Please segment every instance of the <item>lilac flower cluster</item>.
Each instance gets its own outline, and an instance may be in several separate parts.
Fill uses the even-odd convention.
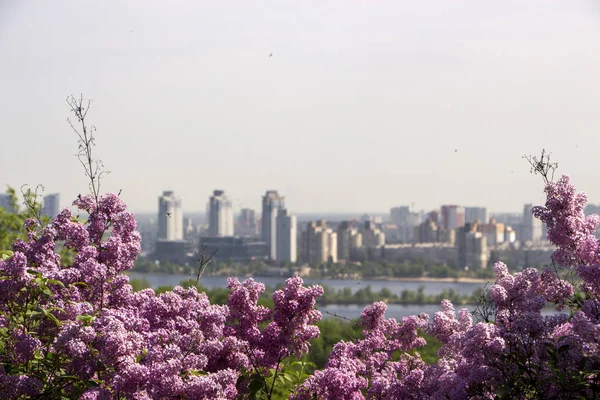
[[[365,338],[351,343],[341,342],[335,345],[325,369],[315,372],[298,390],[294,399],[402,399],[585,398],[597,398],[600,394],[600,308],[600,245],[594,234],[600,218],[583,214],[586,198],[584,194],[577,194],[568,177],[563,177],[557,182],[546,186],[547,200],[545,207],[535,207],[532,213],[548,225],[548,237],[558,248],[553,257],[555,263],[573,268],[579,275],[584,300],[577,302],[574,284],[558,277],[557,268],[548,268],[540,272],[530,268],[511,275],[503,262],[495,265],[496,281],[489,291],[489,299],[495,306],[494,322],[481,322],[474,324],[469,310],[460,310],[457,317],[450,301],[442,301],[442,309],[428,322],[425,316],[404,318],[402,324],[384,317],[385,304],[376,303],[365,309],[361,317]],[[432,365],[425,364],[414,349],[425,343],[418,335],[420,330],[437,338],[443,345],[438,353],[439,361]],[[569,305],[571,314],[542,315],[543,307],[553,303],[559,311]],[[404,335],[397,334],[404,326]]]
[[[300,278],[289,279],[285,287],[274,294],[275,307],[273,311],[257,305],[258,297],[265,287],[251,280],[244,282],[230,281],[231,295],[228,306],[211,305],[205,293],[179,287],[158,295],[150,288],[134,294],[123,271],[131,268],[140,250],[140,238],[134,219],[118,196],[110,194],[100,198],[97,204],[91,196],[80,197],[74,204],[90,214],[85,224],[77,220],[65,209],[47,226],[37,231],[31,226],[27,241],[14,242],[14,254],[0,264],[0,339],[3,350],[0,354],[0,398],[18,399],[24,396],[81,398],[86,399],[150,399],[161,398],[234,399],[246,388],[238,385],[239,375],[255,366],[270,368],[283,358],[293,355],[298,356],[307,351],[310,340],[320,333],[314,324],[322,317],[314,308],[316,299],[323,292],[320,286],[304,288]],[[74,262],[68,266],[61,263],[57,243],[75,252]],[[263,330],[258,327],[267,322]]]
[[[229,314],[226,335],[230,337],[236,337],[247,342],[250,359],[253,368],[275,368],[284,358],[292,356],[298,357],[309,350],[310,340],[319,336],[319,330],[315,323],[319,321],[322,316],[320,312],[314,309],[317,297],[323,295],[323,288],[318,285],[304,288],[302,278],[296,277],[287,279],[285,288],[273,292],[274,310],[270,310],[256,303],[266,287],[250,278],[241,284],[236,278],[229,278],[228,285],[231,292],[228,300]],[[267,324],[262,331],[258,328],[260,324]]]
[[[291,397],[298,400],[318,398],[329,399],[399,398],[418,394],[417,389],[423,380],[425,364],[418,355],[410,356],[405,352],[424,345],[426,341],[418,336],[418,330],[426,327],[428,319],[426,315],[406,317],[399,323],[394,319],[385,319],[384,314],[387,307],[383,302],[377,302],[365,309],[361,315],[361,322],[364,329],[364,338],[355,342],[339,342],[334,347],[324,370],[315,372],[313,376],[309,377],[296,394]],[[397,360],[392,359],[393,354],[398,351],[405,353]]]

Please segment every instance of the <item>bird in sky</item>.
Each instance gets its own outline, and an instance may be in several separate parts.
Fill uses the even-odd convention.
[[[457,149],[453,150],[455,151],[455,153],[459,151]]]
[[[171,217],[171,213],[166,213],[166,214],[170,219]]]
[[[270,52],[269,57],[272,57],[273,53],[271,53]]]

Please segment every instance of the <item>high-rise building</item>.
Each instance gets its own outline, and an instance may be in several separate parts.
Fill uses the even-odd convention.
[[[409,215],[410,213],[410,208],[407,206],[398,206],[400,207],[395,207],[390,210],[390,217],[392,224],[398,225],[398,226],[407,224]]]
[[[241,210],[239,217],[238,215],[236,230],[236,234],[243,237],[254,237],[258,234],[257,228],[257,224],[255,212],[254,210],[246,208]]]
[[[523,242],[531,241],[534,242],[538,242],[542,240],[542,221],[538,219],[533,216],[532,212],[533,204],[525,204],[523,211],[523,222],[521,228],[521,235],[520,240]]]
[[[449,243],[454,244],[456,236],[455,230],[447,230],[442,227],[437,225],[433,218],[429,217],[422,223],[414,227],[414,243]]]
[[[316,222],[309,222],[305,234],[305,252],[304,257],[308,262],[313,263],[337,262],[337,252],[338,250],[337,233],[328,227],[325,220],[320,220]]]
[[[459,206],[455,205],[444,205],[441,207],[442,221],[442,227],[446,230],[453,230],[460,227],[464,226],[465,222],[465,211],[464,207]]]
[[[297,260],[297,224],[296,217],[292,215],[285,209],[278,209],[277,212],[275,232],[276,232],[276,250],[275,252],[276,256],[275,260],[282,262],[288,262],[295,263]]]
[[[438,227],[435,221],[431,218],[427,218],[424,222],[418,225],[414,229],[414,241],[417,243],[432,243],[438,241]]]
[[[209,224],[208,231],[208,236],[213,237],[221,237],[232,236],[234,235],[233,226],[233,209],[231,199],[227,196],[225,194],[223,190],[214,190],[213,195],[209,198],[208,211]]]
[[[478,223],[468,223],[457,230],[456,239],[456,245],[458,257],[458,266],[460,269],[465,268],[476,269],[487,268],[487,265],[490,255],[487,245],[486,238],[483,233],[478,232]]]
[[[402,243],[408,243],[413,241],[414,237],[414,228],[421,223],[421,214],[416,212],[411,212],[409,206],[401,206],[399,207],[395,207],[390,210],[390,215],[392,224],[396,225],[397,232],[396,233],[397,240]]]
[[[377,248],[383,246],[385,243],[385,234],[379,229],[377,227],[375,223],[370,221],[366,221],[368,222],[364,222],[362,233],[362,239],[364,248],[365,247]]]
[[[58,215],[60,206],[59,204],[60,200],[60,195],[57,193],[51,194],[44,196],[43,203],[42,214],[47,216],[51,218],[55,218]]]
[[[279,195],[276,191],[270,190],[265,193],[262,199],[261,233],[261,237],[262,241],[266,242],[269,253],[269,257],[274,260],[278,259],[276,252],[277,252],[277,225],[276,223],[278,211],[285,208],[285,197]]]
[[[505,240],[505,225],[501,223],[497,223],[493,217],[488,223],[484,223],[478,224],[477,231],[482,233],[485,238],[488,245],[494,246],[503,243]]]
[[[181,198],[176,196],[173,191],[163,191],[163,195],[159,197],[158,218],[158,232],[157,239],[173,241],[178,240],[183,240],[183,215]]]
[[[511,227],[509,226],[505,226],[505,233],[504,231],[505,242],[510,243],[514,243],[516,240],[516,234],[515,230]]]
[[[342,221],[337,228],[337,258],[340,260],[351,260],[355,258],[356,250],[362,246],[362,234],[348,221]]]
[[[470,223],[474,222],[478,220],[481,224],[487,224],[489,220],[488,216],[488,212],[486,207],[465,207],[464,210],[465,219],[465,223]]]

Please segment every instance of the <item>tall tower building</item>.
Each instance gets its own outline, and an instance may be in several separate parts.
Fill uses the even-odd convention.
[[[461,227],[465,225],[465,210],[463,207],[455,205],[443,205],[441,209],[442,217],[443,228],[446,230],[453,230]]]
[[[234,235],[233,228],[233,209],[231,199],[227,196],[225,194],[223,190],[215,190],[209,200],[208,213],[209,220],[208,235],[211,237],[221,237],[232,236]]]
[[[478,223],[468,223],[457,230],[456,237],[456,246],[458,258],[458,266],[461,270],[466,267],[478,269],[487,268],[487,264],[490,256],[486,238],[483,233],[478,232]]]
[[[390,210],[390,218],[392,223],[399,226],[403,225],[407,225],[410,213],[410,208],[407,206],[398,206],[400,207],[395,207]]]
[[[43,204],[42,213],[47,216],[51,218],[55,218],[58,214],[60,205],[59,206],[60,199],[60,195],[57,193],[44,196],[43,200]]]
[[[328,228],[325,220],[320,220],[316,222],[309,222],[305,233],[306,237],[305,244],[305,257],[307,262],[314,263],[324,263],[330,261],[337,262],[338,255],[337,232],[334,232],[332,229]]]
[[[538,242],[542,240],[542,221],[538,219],[533,216],[532,212],[533,204],[525,204],[523,212],[523,223],[521,229],[521,236],[520,240],[523,242],[527,241]]]
[[[296,217],[292,215],[286,209],[277,209],[276,226],[276,256],[275,260],[285,262],[295,263],[297,260],[297,224]]]
[[[354,260],[356,249],[362,247],[362,234],[352,225],[350,221],[342,221],[337,228],[337,258],[340,260]]]
[[[396,233],[399,241],[403,243],[409,243],[413,241],[414,237],[414,228],[421,223],[421,215],[415,212],[411,212],[409,206],[398,206],[400,207],[395,207],[390,210],[390,215],[392,224],[396,225],[397,229]]]
[[[363,223],[362,238],[363,246],[368,247],[379,248],[385,244],[385,235],[380,229],[376,227],[375,223],[368,221]]]
[[[487,207],[464,207],[465,215],[465,223],[472,223],[478,220],[482,224],[487,224],[489,221]]]
[[[158,232],[157,239],[170,240],[170,241],[179,240],[183,240],[183,216],[181,198],[174,195],[174,191],[163,191],[163,195],[159,197],[158,218]]]
[[[262,199],[261,233],[261,237],[262,241],[266,242],[269,256],[273,260],[277,260],[277,226],[276,222],[279,210],[285,209],[285,197],[279,195],[277,191],[270,190],[265,193]]]

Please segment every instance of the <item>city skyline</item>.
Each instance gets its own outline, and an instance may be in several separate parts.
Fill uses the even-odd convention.
[[[491,212],[518,211],[524,203],[543,204],[543,180],[531,174],[523,155],[549,150],[565,174],[596,203],[600,201],[600,188],[592,161],[599,144],[600,115],[597,111],[600,62],[600,7],[587,0],[563,2],[531,1],[358,1],[336,0],[316,4],[300,0],[269,2],[260,7],[240,0],[209,2],[176,1],[175,5],[153,1],[115,0],[0,1],[0,72],[2,117],[0,124],[0,187],[41,184],[60,194],[63,208],[89,187],[76,157],[77,139],[64,120],[70,116],[64,99],[71,94],[93,99],[88,121],[97,127],[94,154],[112,173],[103,177],[100,191],[119,193],[133,212],[152,211],[156,194],[168,187],[182,197],[188,210],[201,210],[212,188],[223,187],[235,198],[234,208],[258,208],[258,193],[275,187],[293,201],[293,212],[386,212],[392,205],[416,203],[418,209],[431,209],[440,204],[486,205]],[[17,149],[27,149],[25,162]]]

